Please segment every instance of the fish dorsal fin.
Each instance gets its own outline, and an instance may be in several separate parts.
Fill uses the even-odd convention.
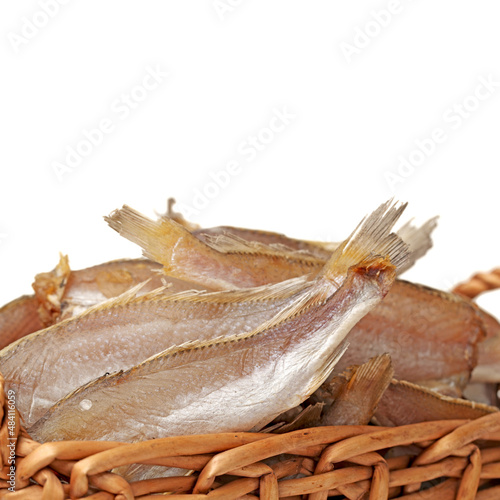
[[[170,295],[161,298],[161,300],[168,301],[201,302],[226,303],[245,302],[260,302],[279,299],[286,299],[312,285],[313,282],[308,280],[308,276],[301,276],[273,284],[250,288],[237,289],[225,291],[207,291],[191,290],[183,291]]]
[[[461,398],[453,397],[445,395],[423,386],[408,381],[402,380],[392,379],[391,384],[392,387],[399,387],[408,392],[416,394],[422,398],[431,399],[444,405],[452,405],[459,407],[469,408],[487,413],[491,413],[499,411],[499,408],[482,403]]]
[[[213,235],[205,235],[205,239],[208,245],[219,252],[227,254],[264,255],[275,255],[280,257],[285,256],[289,258],[295,258],[305,262],[309,262],[313,265],[322,265],[323,261],[317,257],[312,255],[306,251],[302,250],[296,250],[289,247],[284,244],[276,243],[272,243],[268,244],[260,242],[246,240],[234,234],[228,233]]]
[[[406,207],[406,203],[399,206],[390,200],[378,207],[370,216],[365,217],[348,239],[339,245],[325,265],[320,274],[339,285],[350,267],[361,263],[375,257],[389,258],[392,265],[397,269],[401,267],[407,262],[409,254],[409,247],[397,234],[390,232]]]

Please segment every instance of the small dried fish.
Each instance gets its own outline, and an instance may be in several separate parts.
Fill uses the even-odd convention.
[[[407,247],[390,229],[405,207],[395,208],[385,204],[364,221],[350,238],[337,249],[316,280],[275,316],[250,332],[204,341],[195,341],[173,347],[153,356],[132,369],[104,376],[78,389],[61,400],[28,431],[38,440],[81,439],[115,439],[129,441],[172,435],[260,428],[284,411],[297,405],[313,392],[325,379],[344,350],[341,343],[351,327],[382,299],[394,280],[396,266],[404,263],[408,252]]]
[[[201,228],[197,225],[187,221],[182,214],[173,210],[175,199],[169,198],[167,213],[161,217],[168,222],[169,219],[185,227],[194,236],[210,246],[218,248],[219,244],[218,240],[238,240],[253,244],[258,243],[269,246],[276,250],[281,250],[286,253],[297,252],[308,254],[325,262],[340,243],[334,242],[311,241],[291,238],[281,233],[268,231],[227,226],[220,226],[209,228]],[[412,225],[412,221],[408,222],[397,231],[398,236],[409,246],[410,255],[405,265],[398,268],[398,276],[410,268],[419,258],[423,257],[432,246],[431,235],[437,225],[438,217],[434,217],[418,228]]]
[[[161,290],[136,297],[137,287],[115,298],[89,309],[84,313],[27,336],[0,351],[0,368],[6,379],[7,387],[18,392],[16,404],[27,425],[34,423],[53,404],[69,392],[103,374],[130,368],[145,359],[175,344],[181,344],[189,340],[206,340],[223,335],[228,336],[250,331],[271,318],[295,299],[296,294],[307,292],[312,284],[303,279],[296,279],[280,284],[241,291],[207,292],[188,291],[166,296]]]
[[[372,240],[369,233],[358,238],[343,245],[326,265],[322,274],[314,281],[299,278],[270,286],[234,291],[205,293],[193,291],[167,296],[157,291],[135,298],[136,289],[91,309],[83,314],[26,337],[0,351],[0,368],[6,380],[6,388],[18,391],[17,406],[27,426],[33,424],[55,402],[80,386],[106,373],[128,369],[147,358],[169,347],[191,340],[207,341],[218,336],[231,336],[250,332],[295,301],[317,289],[332,287],[331,280],[338,279],[340,284],[347,271],[346,263],[355,264],[346,257],[339,259],[345,246],[355,259],[368,251],[354,247],[362,243],[370,246],[369,251],[379,248],[393,251],[388,242],[404,249],[396,257],[395,266],[405,261],[407,253],[406,246],[394,235],[385,235],[385,244]],[[387,215],[382,217],[388,206],[384,205],[365,221],[364,229],[371,224],[385,228],[395,221],[404,207],[390,209]],[[59,363],[64,359],[64,369]]]
[[[497,412],[498,408],[462,399],[449,397],[412,383],[394,379],[383,395],[374,416],[376,423],[383,426],[398,426],[427,421],[458,419],[475,419],[490,413]]]
[[[321,244],[292,239],[280,234],[262,231],[227,227],[197,230],[192,233],[183,225],[168,217],[154,221],[125,205],[105,219],[119,234],[142,247],[144,256],[164,265],[164,273],[212,289],[244,288],[275,283],[298,276],[309,275],[311,279],[321,270],[333,250],[339,244]],[[436,224],[436,220],[432,219],[420,228],[415,228],[409,223],[402,227],[402,231],[414,250],[400,270],[405,270],[432,246],[430,235]]]

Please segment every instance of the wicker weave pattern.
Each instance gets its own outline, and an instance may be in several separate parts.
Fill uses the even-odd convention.
[[[500,412],[472,421],[435,421],[393,428],[369,426],[345,426],[312,428],[279,435],[260,433],[234,433],[166,438],[133,444],[106,442],[59,442],[40,445],[23,433],[17,438],[16,463],[16,493],[8,492],[6,479],[5,440],[1,442],[3,465],[0,498],[49,499],[79,498],[108,499],[160,498],[153,493],[171,492],[170,499],[198,500],[204,498],[325,499],[330,495],[339,495],[349,499],[385,499],[389,498],[422,499],[487,499],[500,498],[500,486],[496,486],[490,480],[500,478],[500,442]],[[191,476],[173,477],[129,483],[109,470],[130,463],[142,463],[187,468],[197,471]],[[420,452],[417,456],[407,453],[388,459],[383,458],[387,449],[416,444]],[[435,486],[419,492],[421,484],[439,478],[448,478]],[[288,454],[269,466],[264,460],[284,453]],[[4,437],[6,422],[5,413],[0,432]],[[297,478],[288,478],[299,473]]]

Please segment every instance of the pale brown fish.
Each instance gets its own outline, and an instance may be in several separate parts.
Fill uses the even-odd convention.
[[[183,226],[192,233],[192,235],[209,245],[217,248],[219,244],[218,239],[242,240],[248,243],[260,243],[285,252],[296,251],[311,255],[325,262],[338,246],[338,242],[311,241],[292,238],[280,233],[269,231],[228,226],[220,226],[208,228],[202,228],[198,225],[186,220],[182,214],[173,210],[175,199],[169,198],[167,204],[167,213],[161,216],[165,220],[172,220]],[[434,217],[418,228],[412,225],[412,221],[407,222],[397,232],[398,236],[409,246],[411,252],[406,264],[397,270],[398,276],[408,269],[432,247],[431,235],[437,225],[438,217]]]
[[[245,288],[279,282],[290,278],[307,275],[312,279],[321,270],[336,244],[328,244],[329,248],[323,248],[322,244],[292,239],[277,233],[238,228],[224,227],[197,230],[192,233],[183,225],[168,217],[163,217],[155,222],[127,206],[125,206],[104,219],[122,236],[142,246],[144,256],[162,264],[166,275],[175,277],[213,289]],[[401,269],[405,269],[428,250],[432,244],[430,235],[436,223],[434,218],[419,229],[408,223],[401,229],[415,250]]]
[[[206,340],[222,335],[230,335],[250,331],[271,318],[291,302],[296,294],[307,290],[312,283],[300,278],[279,284],[240,291],[208,292],[188,291],[169,295],[160,290],[141,296],[136,296],[137,288],[87,310],[79,316],[73,317],[25,337],[0,351],[0,371],[4,374],[8,388],[19,392],[16,402],[27,426],[34,423],[51,405],[71,391],[97,377],[121,369],[127,369],[170,346],[192,340]],[[64,365],[60,364],[59,360],[64,360]]]
[[[28,432],[40,441],[67,439],[108,439],[130,441],[172,435],[258,429],[286,410],[299,404],[324,381],[344,350],[341,343],[352,326],[382,299],[394,280],[396,267],[405,261],[408,251],[406,245],[389,231],[405,207],[395,208],[385,204],[364,221],[347,241],[338,248],[317,278],[272,318],[251,331],[205,341],[192,341],[155,355],[131,369],[104,376],[76,390],[54,405]]]
[[[398,426],[428,421],[460,419],[475,419],[498,410],[497,408],[468,400],[444,396],[421,386],[404,381],[394,379],[383,395],[374,416],[376,423],[383,426]]]

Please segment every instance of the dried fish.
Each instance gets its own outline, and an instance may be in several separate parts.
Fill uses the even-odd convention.
[[[282,412],[297,405],[314,391],[326,378],[344,350],[341,344],[349,329],[381,299],[394,281],[396,267],[405,261],[408,251],[406,245],[395,235],[388,232],[405,207],[390,207],[386,203],[364,221],[347,241],[338,248],[317,278],[276,315],[252,331],[205,341],[195,341],[173,347],[155,355],[131,369],[104,376],[76,390],[54,405],[28,432],[41,441],[64,439],[114,439],[131,441],[159,436],[260,428]]]
[[[329,244],[327,249],[324,244],[292,239],[280,234],[254,230],[226,227],[196,230],[193,234],[183,225],[168,217],[154,221],[125,205],[104,219],[121,235],[142,247],[144,256],[162,264],[166,275],[173,276],[213,289],[243,288],[275,283],[298,276],[309,275],[311,279],[320,271],[333,250],[339,244]],[[409,223],[402,227],[403,234],[409,239],[414,251],[401,269],[406,270],[417,258],[425,253],[431,246],[430,234],[437,223],[433,218],[420,228],[415,228]]]
[[[340,243],[334,242],[311,241],[291,238],[281,233],[260,230],[226,226],[220,226],[209,228],[201,228],[197,225],[187,221],[182,214],[173,210],[175,199],[169,198],[167,213],[161,217],[168,222],[169,219],[185,227],[194,236],[210,246],[217,248],[221,245],[218,239],[240,240],[249,243],[258,243],[269,246],[276,250],[281,250],[286,253],[295,252],[301,252],[317,258],[325,262]],[[408,222],[397,231],[398,236],[409,246],[410,254],[406,264],[398,269],[398,276],[410,268],[419,258],[423,257],[432,246],[431,235],[437,225],[438,217],[434,217],[418,228],[412,225],[412,221]]]

